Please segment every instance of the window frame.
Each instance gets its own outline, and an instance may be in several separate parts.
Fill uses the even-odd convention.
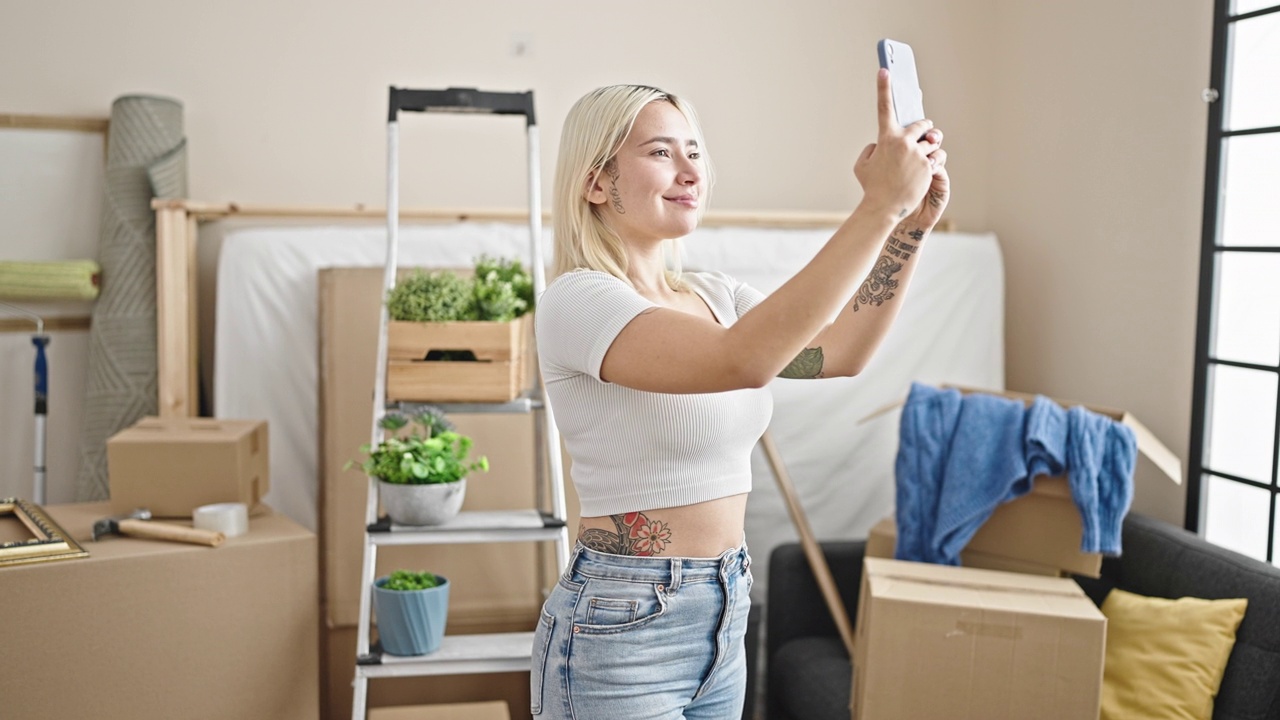
[[[1206,448],[1209,442],[1207,410],[1212,392],[1211,373],[1215,366],[1230,366],[1280,374],[1280,367],[1220,359],[1210,353],[1216,325],[1215,305],[1220,257],[1226,252],[1280,252],[1280,246],[1234,246],[1221,244],[1223,163],[1225,146],[1230,138],[1248,135],[1280,133],[1280,125],[1229,131],[1224,123],[1230,90],[1228,74],[1232,26],[1237,22],[1280,12],[1280,3],[1238,15],[1231,14],[1232,0],[1215,0],[1209,89],[1206,93],[1209,114],[1208,119],[1193,396],[1184,524],[1188,530],[1204,535],[1209,483],[1203,479],[1210,476],[1268,491],[1270,495],[1266,560],[1274,564],[1279,558],[1274,557],[1277,532],[1277,498],[1280,494],[1277,476],[1280,446],[1280,397],[1277,397],[1269,484],[1217,471],[1205,465]]]

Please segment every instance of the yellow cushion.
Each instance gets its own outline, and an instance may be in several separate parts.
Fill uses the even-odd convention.
[[[1214,701],[1229,657],[1235,642],[1235,634],[1247,607],[1247,599],[1206,600],[1194,598],[1168,599],[1142,596],[1116,589],[1109,593],[1101,608],[1108,621],[1101,720],[1178,719],[1211,720]]]

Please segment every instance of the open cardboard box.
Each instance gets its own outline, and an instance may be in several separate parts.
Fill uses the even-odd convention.
[[[1046,576],[1060,576],[1064,573],[1061,568],[1027,561],[1005,555],[988,553],[967,548],[960,553],[961,566],[967,567]],[[891,515],[884,518],[871,528],[868,535],[865,556],[875,558],[894,559],[896,548],[896,519]]]
[[[854,720],[945,717],[957,720],[1097,720],[1100,706],[1107,620],[1073,580],[868,557],[865,561],[859,604],[851,709]]]
[[[987,560],[983,566],[1009,570],[1047,574],[1056,571],[1099,577],[1101,565],[1101,554],[1080,552],[1083,528],[1079,513],[1071,497],[1068,479],[1064,476],[1036,478],[1031,491],[1018,499],[1002,504],[973,536],[966,548],[968,556]],[[1112,408],[1084,404],[1087,409],[1108,417],[1132,429],[1135,436],[1138,455],[1150,462],[1165,476],[1176,484],[1182,483],[1182,471],[1180,459],[1156,438],[1132,413]],[[965,394],[983,393],[1021,400],[1029,406],[1036,395],[1016,392],[984,390],[947,385]],[[905,400],[878,409],[860,422],[865,422],[904,405]],[[1079,403],[1050,398],[1064,407],[1073,407]]]

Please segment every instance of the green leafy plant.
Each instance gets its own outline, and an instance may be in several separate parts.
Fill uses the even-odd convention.
[[[507,322],[531,311],[534,302],[532,280],[519,261],[481,255],[475,262],[474,277],[464,278],[450,271],[417,272],[397,283],[387,297],[388,312],[392,320],[418,322],[481,321]]]
[[[513,309],[511,317],[518,317],[534,308],[534,292],[532,279],[519,260],[496,258],[483,254],[475,260],[475,277],[478,285],[488,285],[509,286],[516,299],[520,300],[524,304]]]
[[[378,422],[382,428],[399,434],[388,437],[375,446],[367,442],[359,449],[368,455],[359,465],[367,475],[392,484],[431,484],[457,482],[473,471],[487,471],[489,467],[487,458],[482,456],[472,462],[467,459],[473,444],[472,438],[455,432],[452,425],[437,411],[429,409],[414,415],[390,413]],[[348,469],[357,462],[353,460],[347,463]],[[402,432],[408,426],[409,432]]]
[[[389,314],[392,320],[423,322],[439,322],[473,320],[475,315],[474,282],[448,271],[424,272],[418,271],[396,284],[388,296],[387,303]]]
[[[408,570],[400,569],[391,573],[387,580],[381,587],[388,590],[403,591],[411,591],[427,589],[437,587],[440,583],[439,578],[430,572],[415,572]]]

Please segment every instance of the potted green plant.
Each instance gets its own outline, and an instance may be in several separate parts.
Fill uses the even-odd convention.
[[[382,505],[393,522],[404,525],[436,525],[446,522],[458,513],[465,497],[466,477],[471,471],[488,471],[488,459],[482,456],[473,461],[467,460],[473,445],[472,438],[458,433],[443,415],[429,408],[415,415],[389,413],[379,420],[380,427],[392,433],[376,445],[364,444],[360,450],[368,455],[360,464],[364,472],[377,481]]]
[[[449,584],[447,578],[427,572],[417,572],[401,569],[376,580],[373,587],[374,605],[380,642],[383,650],[389,654],[410,656],[427,654],[438,649],[442,640],[448,612]]]
[[[527,342],[530,332],[528,315],[534,303],[532,279],[519,261],[483,255],[476,259],[473,277],[463,277],[451,271],[417,272],[399,281],[386,298],[389,319],[388,336],[387,398],[394,400],[425,402],[506,402],[514,399],[525,389]]]

